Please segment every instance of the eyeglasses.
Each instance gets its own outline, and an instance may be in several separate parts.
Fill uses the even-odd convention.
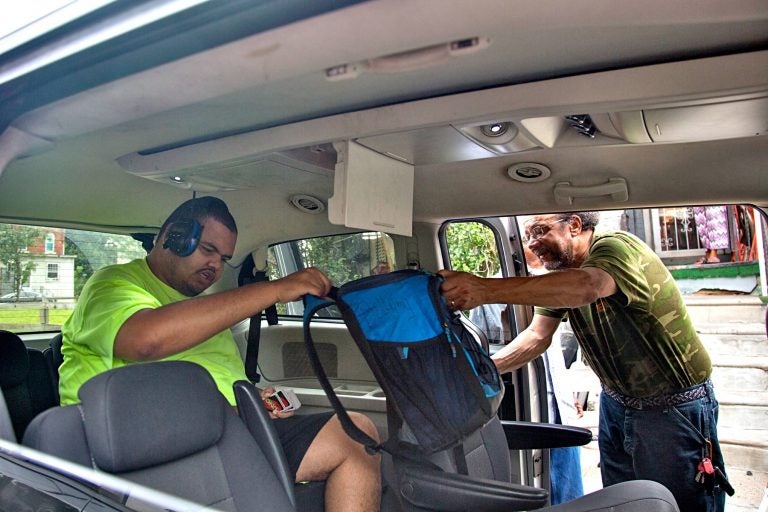
[[[528,245],[531,241],[539,239],[546,235],[551,229],[553,225],[558,223],[567,221],[570,219],[560,219],[549,223],[543,224],[538,224],[532,227],[525,232],[522,238],[522,243]]]

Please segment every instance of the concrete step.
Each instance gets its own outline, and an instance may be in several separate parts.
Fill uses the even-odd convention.
[[[746,437],[742,433],[719,426],[718,430],[724,455],[729,481],[737,491],[735,495],[726,499],[725,512],[755,512],[763,497],[768,481],[768,469],[765,462],[768,457],[768,448],[764,437],[758,439]],[[599,469],[599,455],[596,440],[581,448],[581,458],[585,492],[591,492],[602,488]],[[577,425],[591,429],[596,436],[598,410],[586,411],[584,416],[578,420]]]
[[[710,334],[733,335],[745,335],[767,338],[766,327],[764,322],[752,322],[742,321],[735,318],[733,320],[725,322],[703,322],[695,324],[695,328],[698,333],[705,335]]]
[[[741,354],[720,356],[717,360],[713,360],[713,366],[725,368],[746,368],[766,370],[768,369],[768,357],[764,357],[756,356],[750,353],[746,352]]]
[[[741,391],[725,388],[719,384],[717,380],[713,380],[716,392],[717,400],[721,406],[741,406],[768,407],[768,394],[764,391]],[[768,425],[768,417],[766,417],[766,422]]]
[[[764,406],[736,405],[729,405],[725,403],[720,403],[720,408],[718,424],[724,428],[737,429],[743,432],[746,437],[759,441],[768,438],[768,407]]]
[[[736,328],[733,328],[733,324],[728,324],[732,327],[730,330],[722,329],[719,332],[715,331],[707,332],[697,327],[699,333],[699,337],[713,360],[717,360],[721,356],[728,357],[736,355],[740,355],[746,358],[751,357],[768,357],[768,339],[764,333],[755,334],[747,332],[738,332]],[[713,329],[718,329],[718,327],[713,327]]]
[[[748,295],[744,296],[738,295],[686,295],[684,298],[689,315],[696,326],[707,323],[728,323],[732,322],[762,324],[764,333],[766,305],[762,303],[759,297]]]
[[[717,391],[730,392],[755,393],[764,393],[768,394],[768,371],[766,371],[765,366],[759,367],[760,366],[749,367],[745,366],[746,362],[729,366],[725,366],[728,361],[721,362],[716,359],[712,374],[712,380],[715,385]],[[765,365],[764,358],[753,358],[756,359],[763,359],[762,363],[758,361],[755,363]]]
[[[727,468],[739,469],[762,473],[768,473],[768,448],[762,448],[749,445],[733,444],[721,440],[721,447]]]
[[[761,450],[768,450],[768,432],[764,429],[760,431],[729,427],[719,421],[718,424],[718,433],[721,443],[726,443],[735,446],[742,446],[749,447]]]
[[[736,492],[734,496],[726,498],[725,512],[756,512],[763,498],[768,480],[768,473],[728,466],[727,471],[729,480]]]

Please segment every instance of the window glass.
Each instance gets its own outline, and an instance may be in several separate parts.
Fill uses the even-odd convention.
[[[53,233],[49,233],[46,235],[45,242],[45,252],[47,253],[51,253],[55,251],[55,236]]]
[[[500,254],[494,232],[487,224],[479,221],[466,221],[464,222],[453,222],[447,225],[445,231],[445,241],[449,257],[449,266],[451,270],[468,272],[481,277],[502,277]],[[512,332],[507,312],[507,304],[486,304],[464,312],[474,324],[484,331],[490,343],[501,343],[510,341]]]
[[[445,234],[449,257],[451,270],[469,272],[482,277],[492,277],[500,274],[501,268],[499,252],[493,230],[488,225],[478,221],[470,221],[466,222],[452,222],[446,228]]]
[[[395,269],[395,254],[393,240],[388,234],[377,232],[364,232],[299,240],[277,244],[270,247],[268,257],[268,274],[270,279],[278,279],[303,268],[316,267],[328,275],[334,286],[338,287],[347,282],[367,276],[389,272]],[[287,315],[301,315],[304,309],[300,300],[292,303],[278,306],[278,312]],[[340,317],[337,311],[324,311],[319,316],[332,317]]]
[[[140,243],[128,236],[60,228],[6,224],[0,224],[0,329],[16,332],[36,332],[57,330],[69,316],[86,281],[97,269],[110,264],[126,262],[147,255]]]

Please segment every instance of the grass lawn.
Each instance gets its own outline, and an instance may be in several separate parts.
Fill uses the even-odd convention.
[[[29,306],[25,305],[13,306],[9,306],[3,305],[0,309],[0,328],[14,330],[21,326],[25,326],[24,330],[30,330],[30,326],[40,325],[38,326],[62,325],[67,318],[71,315],[73,309],[62,309],[60,305],[55,309],[49,309],[45,310],[38,306]],[[44,321],[46,312],[47,312],[47,322]]]

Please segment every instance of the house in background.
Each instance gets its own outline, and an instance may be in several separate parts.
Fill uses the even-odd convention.
[[[60,228],[42,228],[43,234],[37,243],[27,248],[28,257],[35,265],[28,281],[24,283],[23,288],[40,293],[47,299],[60,298],[74,298],[74,279],[75,255],[65,255],[65,230]]]
[[[725,207],[728,243],[726,248],[717,249],[719,263],[700,264],[706,251],[695,220],[694,208],[689,206],[624,211],[620,227],[635,234],[645,241],[662,259],[669,269],[683,293],[692,293],[701,290],[717,290],[742,294],[768,295],[766,283],[764,231],[765,227],[759,216],[749,206],[729,205]]]

